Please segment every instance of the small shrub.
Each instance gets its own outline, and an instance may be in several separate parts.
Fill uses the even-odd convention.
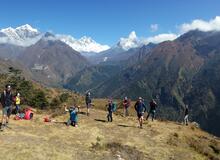
[[[62,94],[61,94],[59,98],[62,104],[63,103],[67,101],[69,97],[69,93],[64,93]]]
[[[31,106],[36,107],[42,109],[43,109],[47,108],[49,104],[46,98],[46,96],[44,92],[40,90],[36,90],[34,93],[33,97],[32,98],[29,103],[30,103]]]
[[[60,105],[61,103],[60,99],[56,98],[53,98],[50,104],[51,107],[54,108]]]

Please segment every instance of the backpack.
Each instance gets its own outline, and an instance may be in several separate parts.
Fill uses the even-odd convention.
[[[28,109],[25,110],[25,114],[24,119],[27,120],[31,120],[33,117],[33,111],[32,110],[28,108]]]
[[[115,103],[113,103],[113,112],[116,112],[117,108],[117,104]]]

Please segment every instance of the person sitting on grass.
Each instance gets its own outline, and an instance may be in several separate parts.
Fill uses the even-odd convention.
[[[80,107],[71,106],[68,110],[66,106],[65,105],[65,111],[68,112],[69,112],[70,116],[69,120],[67,122],[67,126],[71,125],[75,127],[78,127],[78,113],[79,109],[78,108]]]

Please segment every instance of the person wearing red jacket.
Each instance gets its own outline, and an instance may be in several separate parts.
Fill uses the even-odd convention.
[[[130,105],[130,101],[126,96],[123,101],[124,110],[124,114],[125,118],[127,116],[129,116],[129,111],[128,110]]]

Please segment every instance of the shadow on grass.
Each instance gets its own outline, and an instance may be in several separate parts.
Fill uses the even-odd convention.
[[[93,119],[96,121],[106,123],[104,122],[108,122],[106,120],[98,119]]]
[[[119,127],[130,128],[137,128],[135,126],[131,126],[122,124],[118,124]]]
[[[78,112],[78,114],[84,115],[88,115],[86,114],[88,113],[84,112],[80,111],[82,112]]]

